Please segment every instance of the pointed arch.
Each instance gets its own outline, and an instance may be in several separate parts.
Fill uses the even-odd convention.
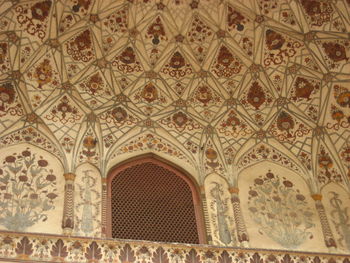
[[[116,165],[109,172],[107,178],[107,201],[104,205],[107,209],[107,236],[115,238],[138,239],[146,239],[154,241],[197,243],[206,243],[206,237],[200,190],[194,178],[181,168],[154,154],[151,153],[138,156],[127,160]],[[121,222],[118,213],[123,213],[127,221],[128,214],[137,215],[137,207],[141,200],[142,208],[147,207],[147,215],[140,219],[135,216],[132,218],[138,218],[136,224],[145,224],[143,229],[147,229],[146,233],[134,231],[135,222]],[[120,191],[124,192],[117,198],[129,198],[125,202],[122,200],[116,201],[115,194]],[[128,228],[133,231],[133,236],[129,236],[128,230],[120,232],[121,228]],[[162,229],[170,229],[171,236],[162,232]],[[178,204],[177,199],[180,195],[180,204],[185,204],[182,209]],[[155,222],[161,222],[162,225],[157,225],[156,229],[152,229],[152,225],[155,226]],[[184,223],[191,220],[196,229],[192,229],[191,224]],[[187,240],[195,240],[194,235],[197,235],[197,242],[190,242]],[[129,205],[136,200],[136,208]],[[187,226],[187,229],[178,234],[180,228],[184,230]],[[183,236],[189,232],[191,236]],[[123,201],[125,205],[118,206]],[[118,218],[118,220],[113,220],[113,216]],[[165,198],[168,202],[162,202]],[[147,192],[151,188],[154,190]],[[146,185],[152,185],[150,188]],[[156,219],[155,215],[159,215]],[[166,210],[163,214],[163,209]]]

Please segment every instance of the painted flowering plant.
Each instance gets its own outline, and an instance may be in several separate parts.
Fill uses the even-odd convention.
[[[254,187],[250,187],[248,200],[249,210],[255,222],[260,225],[262,231],[275,241],[284,247],[292,249],[300,246],[308,238],[313,238],[312,233],[307,230],[315,226],[312,222],[313,213],[311,212],[304,195],[300,193],[300,191],[296,189],[292,182],[284,178],[281,179],[276,175],[269,171],[265,176],[260,176],[254,180]]]
[[[29,148],[21,152],[6,156],[0,169],[0,224],[12,231],[23,231],[40,221],[47,221],[47,211],[54,209],[54,201],[57,196],[56,178],[52,171],[47,168],[50,163],[42,157],[32,153]]]

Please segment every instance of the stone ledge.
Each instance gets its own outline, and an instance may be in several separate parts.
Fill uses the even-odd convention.
[[[27,233],[20,233],[4,231],[0,231],[0,261],[13,262],[72,262],[76,263],[85,262],[115,262],[128,263],[135,262],[168,263],[173,262],[180,263],[246,263],[305,263],[350,263],[350,255],[317,253],[277,250],[270,250],[245,248],[225,247],[221,247],[205,245],[192,245],[173,243],[161,243],[144,241],[106,239],[65,236]]]

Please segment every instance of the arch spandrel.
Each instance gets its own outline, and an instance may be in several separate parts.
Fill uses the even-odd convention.
[[[317,249],[326,252],[327,250],[323,242],[323,238],[321,226],[315,206],[315,202],[311,197],[311,191],[300,175],[279,165],[267,161],[263,163],[259,163],[244,170],[240,173],[238,181],[239,193],[242,205],[242,212],[250,238],[250,243],[251,247],[260,247],[263,243],[265,248],[287,249],[296,250],[301,248],[306,251],[311,251]]]
[[[350,195],[343,186],[332,182],[327,185],[322,189],[321,193],[323,202],[328,220],[338,248],[338,251],[345,254],[350,252],[350,204]]]
[[[29,144],[21,144],[7,147],[0,151],[1,181],[0,193],[3,198],[0,215],[0,228],[3,230],[24,232],[48,233],[53,234],[62,234],[61,224],[63,212],[63,204],[64,180],[63,174],[64,170],[58,159],[50,153],[44,150]]]

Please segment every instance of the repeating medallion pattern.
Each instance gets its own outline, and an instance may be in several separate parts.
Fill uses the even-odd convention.
[[[3,0],[0,6],[0,150],[25,143],[39,147],[61,160],[65,170],[73,171],[85,162],[94,165],[104,178],[116,162],[145,153],[153,152],[190,168],[198,185],[202,186],[208,176],[220,176],[225,183],[209,184],[207,191],[215,244],[232,245],[238,243],[233,225],[241,219],[231,213],[231,200],[237,208],[238,199],[229,200],[227,189],[238,186],[240,172],[262,162],[273,163],[300,175],[312,193],[318,194],[329,185],[340,185],[350,193],[350,2],[346,0],[246,0],[242,1],[224,0],[39,0],[27,1]],[[1,206],[0,225],[11,230],[30,227],[45,218],[46,212],[53,209],[56,196],[55,179],[44,156],[35,155],[30,149],[5,156],[0,165],[0,199],[9,207]],[[304,193],[283,179],[283,175],[261,174],[251,187],[249,208],[262,232],[284,248],[295,249],[311,238],[309,219]],[[159,262],[171,255],[171,262],[278,262],[275,256],[241,255],[239,259],[224,252],[175,251],[132,246],[116,247],[95,242],[65,241],[58,239],[50,248],[50,254],[58,259],[67,257],[80,263],[85,258],[97,263],[103,251],[108,258],[118,258],[122,261]],[[91,197],[101,198],[92,188],[100,183],[87,172],[77,184],[80,194],[76,233],[89,236],[91,225],[100,223],[99,210]],[[330,195],[333,223],[344,239],[340,244],[349,253],[349,240],[345,239],[349,223],[340,217],[348,217],[345,202],[335,193]],[[45,252],[45,243],[18,237],[0,239],[7,254],[17,246],[18,254],[33,253],[30,249],[22,251],[25,246],[38,246]],[[303,213],[303,218],[288,212],[289,229],[283,229],[282,221],[261,212],[267,208],[286,213],[279,205],[283,202],[288,203],[293,198],[292,206]],[[30,217],[23,226],[10,222],[9,218],[25,217],[24,209]],[[275,233],[271,225],[281,227],[281,233]],[[38,215],[32,213],[45,201]],[[286,256],[281,262],[297,262]],[[20,207],[20,196],[25,209]],[[19,192],[15,197],[10,191]],[[266,188],[275,191],[269,194]]]

